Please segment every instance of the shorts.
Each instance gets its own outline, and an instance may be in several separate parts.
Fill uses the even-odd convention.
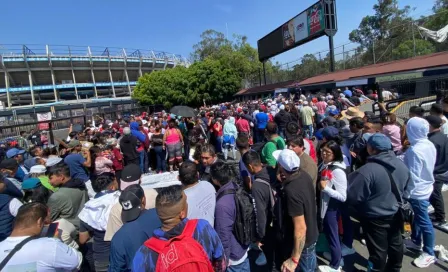
[[[179,143],[171,144],[167,144],[166,147],[167,145],[168,156],[169,160],[173,160],[176,158],[182,158],[182,146],[181,142],[177,142]]]

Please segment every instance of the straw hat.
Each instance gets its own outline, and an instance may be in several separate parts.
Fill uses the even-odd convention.
[[[349,108],[341,113],[344,118],[350,119],[356,117],[364,118],[363,117],[365,116],[364,112],[360,111],[358,108],[354,107],[349,107]]]

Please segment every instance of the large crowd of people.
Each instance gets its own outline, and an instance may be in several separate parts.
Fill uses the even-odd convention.
[[[433,104],[428,114],[418,106],[411,107],[406,122],[398,122],[397,116],[380,104],[381,113],[361,111],[359,105],[378,98],[376,93],[347,88],[326,94],[321,93],[243,102],[226,103],[198,108],[198,116],[179,116],[166,112],[133,115],[115,120],[95,120],[94,124],[72,124],[66,139],[56,139],[57,145],[50,144],[46,134],[39,131],[21,132],[18,139],[0,144],[0,271],[244,271],[342,271],[345,257],[356,253],[352,243],[356,237],[368,247],[368,271],[402,271],[404,249],[420,253],[412,263],[421,269],[436,263],[434,226],[447,230],[442,189],[448,182],[448,97]],[[142,182],[144,177],[174,171],[178,174],[179,185],[146,188]],[[323,257],[328,260],[327,265],[318,265],[316,250],[324,245]],[[355,220],[361,226],[361,237],[355,235]],[[410,239],[403,239],[406,225],[410,225]],[[394,98],[396,94],[383,90],[383,97]]]

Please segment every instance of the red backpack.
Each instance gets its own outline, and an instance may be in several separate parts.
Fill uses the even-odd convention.
[[[152,237],[145,242],[144,245],[159,254],[156,266],[156,272],[183,272],[187,271],[204,272],[213,272],[214,270],[208,256],[202,246],[193,237],[193,236],[198,220],[188,220],[182,234],[167,241]]]

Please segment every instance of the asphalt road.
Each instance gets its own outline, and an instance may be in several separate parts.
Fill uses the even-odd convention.
[[[353,245],[357,253],[346,257],[344,259],[345,264],[342,270],[348,272],[359,271],[367,271],[367,267],[368,253],[367,247],[363,245],[360,241],[359,236],[359,224],[355,222],[354,223],[355,240]],[[405,251],[405,255],[404,255],[402,271],[410,272],[415,271],[435,272],[438,271],[448,271],[448,263],[440,260],[434,264],[427,268],[423,269],[418,268],[412,264],[413,260],[418,257],[417,253],[410,251]],[[443,232],[435,228],[436,240],[436,245],[442,245],[448,250],[448,233]],[[318,265],[328,264],[328,261],[324,259],[322,255],[318,253]],[[448,214],[448,191],[443,193],[445,201],[445,209]],[[237,160],[241,159],[240,158],[239,152],[237,152]]]

